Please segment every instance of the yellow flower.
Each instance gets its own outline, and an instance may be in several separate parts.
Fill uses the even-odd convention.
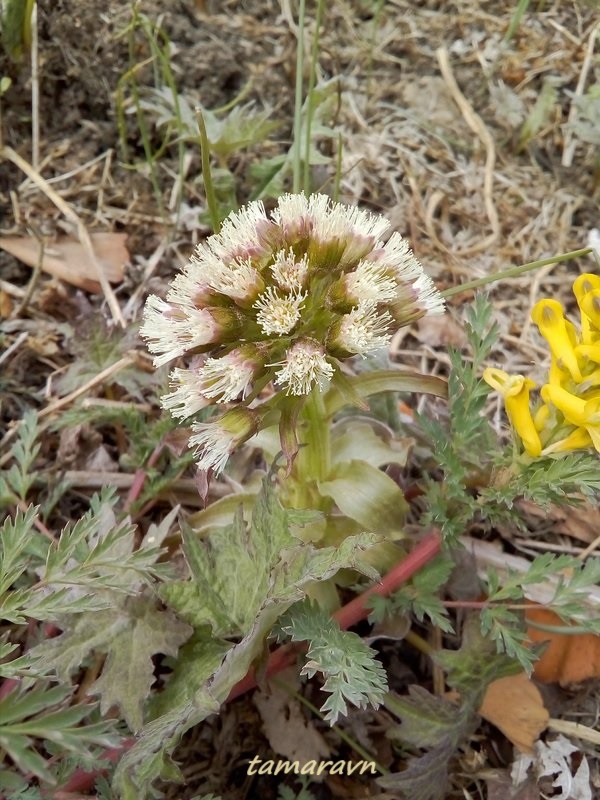
[[[580,382],[582,377],[580,368],[574,348],[576,341],[573,326],[565,319],[562,306],[558,301],[551,299],[543,299],[534,306],[530,317],[538,327],[542,336],[547,340],[552,354],[557,361],[559,367],[563,367],[568,370],[574,380]]]
[[[533,457],[537,457],[541,454],[542,448],[540,438],[532,417],[529,405],[530,390],[536,385],[532,380],[520,375],[510,375],[502,370],[488,367],[483,374],[483,379],[493,388],[502,394],[507,414],[514,429],[522,441],[527,454]]]
[[[583,327],[583,319],[588,320],[587,324],[589,332],[588,334],[590,343],[596,342],[600,336],[600,288],[594,288],[586,293],[581,299],[580,307],[582,311],[582,329]]]
[[[582,340],[584,344],[591,344],[595,335],[597,337],[600,320],[600,305],[593,308],[596,304],[594,299],[588,300],[588,295],[592,294],[592,292],[600,290],[600,276],[589,273],[581,274],[574,282],[573,287],[573,292],[576,298],[581,314],[581,318]]]
[[[596,363],[600,363],[600,343],[595,344],[584,344],[578,345],[574,348],[576,355],[584,359],[588,359]]]
[[[564,416],[568,423],[584,429],[588,434],[595,449],[600,453],[600,399],[596,398],[589,400],[574,395],[562,388],[555,385],[546,384],[541,391],[543,400],[547,403],[552,403]]]
[[[550,406],[544,403],[540,406],[536,412],[533,417],[534,425],[539,434],[541,433],[547,425],[550,419],[551,415],[551,410]]]
[[[592,444],[592,440],[588,432],[585,428],[579,427],[574,430],[566,437],[544,448],[541,455],[549,455],[554,453],[569,452],[575,450],[584,449],[588,447]]]

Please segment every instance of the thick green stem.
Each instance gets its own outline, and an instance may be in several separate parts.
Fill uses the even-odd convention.
[[[304,449],[305,461],[304,477],[309,480],[323,480],[328,477],[330,470],[330,439],[329,420],[326,413],[322,391],[315,387],[309,396],[304,409],[304,414],[306,422],[306,429],[304,433],[304,439],[307,445]]]
[[[322,505],[324,500],[315,489],[315,481],[325,480],[329,476],[331,455],[330,434],[330,417],[327,413],[322,393],[315,387],[308,397],[300,416],[299,434],[300,448],[294,463],[291,474],[286,481],[286,489],[289,493],[289,501],[296,508],[309,508],[325,510]]]

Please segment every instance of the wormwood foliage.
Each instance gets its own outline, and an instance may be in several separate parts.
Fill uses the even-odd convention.
[[[52,784],[57,781],[46,759],[33,748],[35,740],[42,740],[46,749],[51,750],[57,746],[62,752],[66,751],[91,760],[99,756],[98,748],[115,746],[119,739],[113,720],[81,723],[93,715],[96,705],[82,704],[66,707],[64,702],[69,700],[72,690],[68,687],[55,686],[51,687],[42,682],[28,689],[18,686],[0,700],[0,739],[3,750],[19,769],[23,776],[31,773],[38,778]],[[0,789],[22,790],[28,784],[25,778],[8,771],[0,773]]]
[[[497,446],[496,437],[483,412],[489,388],[478,376],[498,336],[498,325],[491,322],[492,307],[485,296],[479,294],[467,312],[465,330],[473,359],[467,361],[459,350],[449,349],[451,366],[448,382],[448,416],[446,425],[433,418],[420,415],[418,421],[430,441],[437,465],[443,472],[443,481],[427,480],[426,485],[426,496],[429,508],[424,520],[425,524],[433,523],[440,526],[447,540],[455,539],[477,513],[483,511],[469,490],[470,484],[482,477]]]
[[[340,715],[347,715],[346,700],[362,709],[370,705],[378,708],[387,690],[387,680],[383,667],[374,657],[376,653],[357,634],[342,630],[326,611],[306,600],[290,608],[280,621],[281,630],[295,642],[309,641],[308,658],[301,672],[311,678],[318,672],[325,678],[322,690],[331,694],[321,708],[326,720],[334,724]]]
[[[537,584],[555,587],[553,595],[546,604],[567,623],[576,624],[581,631],[600,633],[600,619],[585,602],[591,588],[600,582],[600,558],[590,559],[583,563],[579,560],[565,555],[557,556],[547,552],[535,558],[526,573],[518,573],[511,571],[501,579],[495,570],[489,570],[486,577],[488,586],[488,602],[481,612],[481,631],[495,642],[498,652],[504,652],[517,659],[529,673],[537,657],[527,645],[527,636],[523,612],[511,608],[511,604],[526,602],[528,587]]]
[[[444,632],[453,632],[453,628],[448,617],[448,612],[443,605],[440,595],[441,590],[448,580],[455,565],[450,558],[440,556],[425,566],[411,578],[412,579],[388,598],[376,594],[369,598],[369,605],[373,610],[369,617],[369,621],[380,622],[387,616],[403,615],[411,612],[420,624],[427,618]]]
[[[281,505],[269,480],[265,479],[253,509],[251,523],[247,527],[240,510],[231,525],[212,532],[205,542],[189,531],[184,534],[184,551],[189,571],[188,579],[164,583],[159,590],[162,600],[195,630],[194,635],[180,653],[172,678],[153,710],[159,715],[142,729],[138,742],[121,760],[114,779],[125,800],[144,797],[156,778],[176,780],[182,776],[169,757],[184,732],[218,710],[233,688],[246,674],[279,617],[304,596],[307,584],[332,577],[342,567],[354,568],[373,579],[378,576],[360,555],[380,539],[372,534],[351,535],[338,547],[314,548],[292,534],[291,527],[314,521],[314,513],[286,509]],[[370,697],[377,701],[380,674],[374,670]],[[357,650],[343,640],[340,653],[350,648],[350,655]]]

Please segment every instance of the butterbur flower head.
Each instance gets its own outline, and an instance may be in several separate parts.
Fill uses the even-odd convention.
[[[204,423],[195,423],[192,427],[193,434],[189,440],[189,445],[195,449],[195,455],[198,466],[201,470],[213,470],[215,474],[219,474],[225,466],[231,454],[237,447],[250,438],[259,430],[260,417],[258,412],[242,407],[235,407],[216,420]]]
[[[378,312],[376,305],[372,302],[366,302],[360,304],[349,313],[341,316],[333,328],[331,341],[332,346],[342,351],[345,355],[356,354],[364,357],[368,354],[380,350],[389,344],[393,320],[388,311]]]
[[[188,361],[173,371],[171,391],[163,400],[164,407],[183,420],[210,404],[230,402],[250,403],[269,382],[287,394],[302,395],[324,390],[340,366],[338,360],[358,355],[363,357],[387,346],[395,329],[425,315],[444,311],[444,300],[409,249],[407,242],[396,232],[385,243],[381,240],[390,225],[383,216],[332,202],[326,195],[284,194],[270,215],[259,201],[231,214],[223,223],[219,232],[198,245],[188,264],[169,286],[165,298],[148,297],[141,332],[158,367],[180,357]],[[198,366],[198,355],[205,360]]]
[[[257,311],[256,320],[265,336],[289,334],[300,320],[300,312],[306,295],[293,293],[285,294],[271,286],[254,302],[254,307]]]
[[[283,367],[276,374],[275,383],[281,385],[286,388],[286,394],[303,395],[307,394],[316,383],[320,391],[324,389],[333,375],[334,369],[331,363],[326,358],[324,348],[315,341],[304,339],[296,342],[287,352],[285,361],[281,366]]]

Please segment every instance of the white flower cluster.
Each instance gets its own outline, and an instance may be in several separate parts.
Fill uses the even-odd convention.
[[[141,333],[158,366],[181,356],[194,357],[186,368],[175,368],[171,375],[172,391],[163,398],[163,404],[175,417],[188,418],[207,405],[247,398],[257,384],[262,387],[272,382],[290,395],[307,395],[315,386],[323,391],[339,366],[339,360],[356,355],[365,356],[387,346],[395,329],[425,315],[443,312],[443,299],[401,236],[394,232],[385,244],[380,239],[390,225],[384,217],[333,202],[326,195],[287,194],[282,196],[269,216],[260,202],[253,203],[226,218],[219,233],[199,245],[186,267],[171,283],[164,301],[155,295],[148,297]],[[223,454],[234,447],[240,439],[230,430],[221,437],[222,448],[215,447],[216,423],[194,425],[193,444],[197,445],[201,463],[219,469],[225,462]],[[211,464],[210,448],[221,455]],[[240,427],[254,430],[255,421]]]

